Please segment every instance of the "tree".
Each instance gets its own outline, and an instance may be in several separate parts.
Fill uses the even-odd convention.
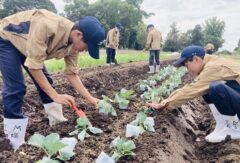
[[[57,11],[54,4],[49,0],[3,0],[1,1],[2,9],[0,9],[0,18],[4,18],[5,17],[21,11],[28,10],[36,8],[42,9],[46,9],[56,13]]]
[[[89,11],[89,7],[90,5],[88,0],[69,0],[64,2],[68,3],[67,4],[66,6],[65,4],[64,10],[66,14],[65,16],[69,19],[73,21],[77,21],[77,20],[81,19],[86,16],[91,15]]]
[[[98,0],[95,2],[90,4],[88,0],[65,0],[67,3],[65,7],[66,17],[73,21],[78,20],[88,15],[91,15],[97,17],[103,25],[106,30],[107,31],[115,25],[115,23],[120,23],[123,25],[124,29],[121,31],[120,46],[124,48],[134,48],[136,45],[137,35],[137,31],[136,25],[143,22],[142,19],[147,17],[151,15],[140,9],[140,5],[143,0],[127,0],[123,1],[115,0]]]
[[[205,21],[203,33],[204,35],[204,43],[207,44],[208,42],[212,42],[214,45],[216,50],[217,50],[221,47],[224,42],[224,39],[222,38],[225,28],[225,22],[221,20],[216,17],[211,17],[213,18],[210,18]]]
[[[147,33],[146,28],[147,28],[145,24],[143,23],[139,23],[139,24],[135,26],[136,36],[136,40],[135,44],[134,49],[140,50],[144,48],[145,46],[145,45],[147,38]]]
[[[188,29],[186,33],[181,33],[180,36],[179,41],[180,47],[179,48],[180,50],[186,47],[187,46],[192,45],[192,31],[193,31],[191,28],[189,31]]]
[[[180,41],[179,43],[180,38],[180,34],[178,29],[177,28],[176,23],[172,23],[174,24],[171,24],[169,33],[167,35],[163,48],[164,51],[176,51],[180,50]]]
[[[239,55],[240,53],[240,41],[239,39],[238,44],[236,48],[234,48],[234,51],[238,53]]]
[[[202,29],[200,25],[196,25],[194,29],[192,31],[191,44],[196,45],[203,46],[203,36]]]

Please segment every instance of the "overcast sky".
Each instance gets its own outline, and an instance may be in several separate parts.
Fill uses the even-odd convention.
[[[142,9],[147,12],[151,12],[155,14],[155,15],[143,21],[147,24],[151,23],[155,25],[155,27],[161,31],[164,39],[169,31],[169,25],[176,21],[178,27],[179,27],[180,31],[185,32],[189,29],[194,28],[195,25],[198,24],[202,25],[206,19],[211,17],[216,16],[222,20],[226,23],[225,30],[223,37],[225,40],[223,47],[223,49],[233,50],[237,45],[238,41],[240,38],[240,0],[154,0],[144,0],[142,5]],[[59,12],[63,12],[64,4],[62,0],[50,0],[53,1],[56,7]],[[89,1],[95,1],[91,0]]]

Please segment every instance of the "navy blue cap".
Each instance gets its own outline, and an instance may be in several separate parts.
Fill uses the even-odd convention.
[[[193,46],[189,46],[183,49],[180,57],[177,61],[172,64],[176,67],[178,67],[183,66],[185,61],[188,59],[192,58],[194,56],[205,56],[205,52],[204,48],[200,46],[192,45]]]
[[[153,24],[149,24],[147,27],[147,30],[152,27],[154,27],[154,25]]]
[[[123,28],[123,27],[120,23],[116,23],[115,26],[116,28],[117,26],[118,30],[122,30]]]
[[[105,38],[105,31],[102,25],[96,17],[91,16],[87,16],[77,22],[78,24],[79,30],[83,33],[83,37],[84,41],[88,46],[88,51],[91,57],[96,58],[94,59],[99,59],[99,45],[101,45]]]

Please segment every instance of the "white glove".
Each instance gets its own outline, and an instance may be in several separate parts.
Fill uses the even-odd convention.
[[[48,115],[49,121],[49,125],[52,126],[60,122],[63,122],[68,120],[63,116],[62,109],[62,105],[55,102],[51,102],[53,103],[43,104],[45,111]]]

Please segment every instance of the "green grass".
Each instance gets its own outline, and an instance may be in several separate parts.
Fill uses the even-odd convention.
[[[240,54],[235,54],[231,55],[222,55],[220,56],[234,61],[235,62],[236,62],[240,63]]]
[[[129,50],[118,50],[116,56],[118,63],[126,63],[130,61],[135,61],[133,62],[140,61],[148,61],[149,59],[149,52],[147,52],[143,53],[143,51]],[[99,60],[96,60],[92,58],[86,53],[81,53],[79,58],[78,63],[80,68],[88,68],[106,64],[106,51],[103,49],[101,49],[100,54],[101,55]],[[64,61],[63,59],[59,60],[51,59],[53,60],[48,60],[45,62],[45,66],[46,64],[48,70],[50,73],[62,71],[64,70]],[[176,57],[177,56],[170,55],[168,55],[172,53],[168,52],[162,52],[161,50],[160,55],[160,60],[164,59],[168,59]]]

